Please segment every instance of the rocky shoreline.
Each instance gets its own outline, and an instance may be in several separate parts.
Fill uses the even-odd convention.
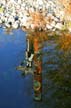
[[[71,32],[71,18],[69,15],[67,21],[65,18],[66,12],[65,14],[64,8],[59,1],[59,0],[33,0],[29,1],[31,0],[1,0],[0,3],[0,25],[1,27],[10,28],[16,29],[18,28],[22,28],[24,30],[29,30],[27,29],[33,30],[37,28],[40,30],[46,30],[44,31],[48,30],[53,31],[53,32],[57,30],[61,31],[62,30],[69,30],[67,31]]]

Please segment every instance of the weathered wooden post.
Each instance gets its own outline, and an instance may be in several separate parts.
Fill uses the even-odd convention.
[[[33,43],[34,47],[34,69],[35,67],[34,72],[34,79],[33,80],[35,81],[33,81],[34,95],[34,100],[39,101],[41,101],[42,97],[42,58],[40,53],[41,51],[40,52],[40,47],[39,38],[34,37]]]

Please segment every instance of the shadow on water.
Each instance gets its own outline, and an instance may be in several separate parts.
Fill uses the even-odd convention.
[[[34,101],[33,98],[34,93],[33,86],[33,72],[35,69],[34,61],[33,59],[32,68],[27,68],[26,73],[27,73],[25,76],[25,68],[21,73],[18,69],[17,71],[16,68],[20,63],[24,68],[26,65],[26,58],[25,54],[27,45],[26,44],[26,33],[20,30],[17,30],[13,31],[13,34],[8,35],[4,33],[3,29],[0,29],[0,71],[0,108],[70,108],[71,106],[70,102],[71,98],[70,94],[71,92],[71,50],[71,38],[70,34],[62,33],[63,34],[59,36],[59,35],[54,33],[50,34],[46,32],[41,32],[35,31],[37,32],[32,32],[28,33],[28,37],[33,46],[33,40],[38,37],[39,42],[39,46],[38,61],[41,59],[39,59],[41,56],[42,62],[42,101],[38,102]],[[32,74],[30,74],[31,71]],[[20,62],[23,61],[22,63]],[[29,70],[29,74],[28,73]]]

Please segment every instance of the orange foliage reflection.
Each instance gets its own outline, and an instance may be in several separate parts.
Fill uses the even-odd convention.
[[[61,37],[59,37],[59,44],[61,49],[65,51],[70,51],[71,49],[71,34],[67,34],[63,33]]]

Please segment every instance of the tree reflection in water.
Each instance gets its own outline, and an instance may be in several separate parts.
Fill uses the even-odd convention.
[[[37,45],[35,48],[33,47],[35,50],[40,49],[37,51],[39,56],[37,56],[36,60],[38,61],[41,56],[42,62],[42,91],[43,99],[41,103],[37,104],[38,105],[37,108],[39,107],[40,108],[39,104],[44,105],[44,108],[48,108],[46,107],[53,108],[70,108],[71,104],[70,105],[71,95],[70,97],[71,89],[71,79],[70,81],[71,77],[71,34],[63,32],[61,33],[55,34],[57,33],[42,32],[44,31],[39,32],[36,30],[37,31],[28,33],[28,38],[30,42],[30,44],[33,43],[32,45],[34,45],[34,39],[38,39],[39,45],[39,49]],[[33,66],[32,64],[33,72],[34,72],[35,67],[34,63],[35,59],[33,57]],[[36,53],[37,52],[34,52],[34,56]]]
[[[43,87],[44,85],[44,89],[43,89],[46,99],[45,97],[46,101],[51,108],[68,108],[66,107],[70,108],[71,106],[70,102],[71,96],[70,97],[71,89],[71,66],[70,68],[71,62],[71,34],[65,33],[65,32],[60,34],[62,35],[57,37],[59,38],[55,38],[55,37],[54,35],[50,41],[47,41],[47,45],[45,49],[44,47],[45,52],[45,56],[43,56],[44,59],[43,59],[44,63],[43,66],[45,70],[46,68],[45,73],[43,71],[43,77],[44,75],[43,79],[46,79],[42,82],[44,82]],[[45,59],[45,61],[44,60]]]

